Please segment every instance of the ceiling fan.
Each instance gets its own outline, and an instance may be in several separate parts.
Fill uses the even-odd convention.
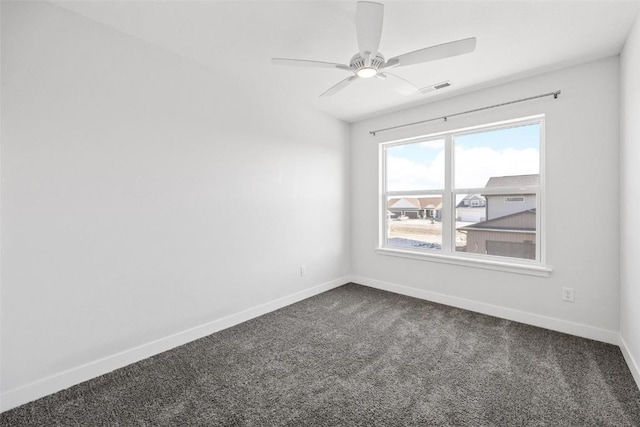
[[[281,58],[272,58],[272,63],[279,65],[304,66],[326,68],[334,68],[352,73],[354,74],[339,82],[320,95],[321,97],[333,95],[357,79],[375,77],[379,79],[385,79],[390,76],[396,79],[399,83],[401,92],[407,94],[415,92],[419,90],[416,86],[404,79],[387,71],[391,68],[417,64],[469,53],[475,51],[476,41],[475,37],[463,39],[421,49],[393,57],[386,61],[384,57],[378,50],[382,32],[384,6],[379,3],[360,0],[357,4],[356,17],[356,28],[359,51],[351,58],[349,65],[318,61]]]

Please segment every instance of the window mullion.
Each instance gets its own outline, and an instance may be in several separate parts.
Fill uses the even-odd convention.
[[[453,220],[454,213],[453,204],[453,193],[452,189],[453,181],[453,167],[454,167],[452,135],[448,133],[445,137],[445,190],[443,194],[443,201],[442,208],[443,212],[442,221],[442,228],[443,250],[446,253],[452,253],[454,250],[454,245],[452,244],[454,231],[453,230],[455,224]]]
[[[383,246],[387,244],[387,231],[389,219],[387,213],[387,151],[386,146],[380,146],[379,157],[379,175],[381,179],[379,182],[379,186],[381,190],[379,194],[379,229],[378,244]]]
[[[539,163],[540,173],[539,191],[536,192],[536,208],[537,212],[536,219],[536,258],[541,264],[546,264],[546,239],[543,233],[544,225],[544,218],[546,214],[546,209],[543,189],[545,188],[545,181],[546,177],[544,160],[546,155],[545,152],[545,121],[541,119],[539,131],[540,147]]]

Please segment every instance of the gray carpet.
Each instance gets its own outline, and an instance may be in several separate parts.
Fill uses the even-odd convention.
[[[349,284],[129,366],[1,414],[2,426],[190,426],[194,425],[255,426],[640,426],[640,395],[618,347],[356,285]]]

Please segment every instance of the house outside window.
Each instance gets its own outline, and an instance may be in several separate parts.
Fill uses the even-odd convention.
[[[384,250],[457,260],[544,266],[543,205],[543,182],[544,116],[528,118],[451,131],[412,139],[381,144],[381,212],[393,212],[393,216],[381,215],[380,249]]]
[[[515,203],[524,203],[526,199],[525,200],[525,196],[510,196],[508,197],[504,197],[504,201],[506,202]]]

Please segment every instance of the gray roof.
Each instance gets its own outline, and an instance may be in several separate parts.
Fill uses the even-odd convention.
[[[442,206],[442,197],[425,197],[421,198],[409,197],[403,197],[401,198],[392,198],[388,200],[387,208],[397,210],[409,210],[434,209],[439,210]]]
[[[535,232],[536,228],[521,227],[507,226],[502,225],[505,219],[511,218],[516,216],[520,216],[528,214],[536,214],[536,208],[526,210],[510,214],[504,216],[483,221],[468,225],[469,226],[458,227],[457,230],[470,230],[501,229],[507,231],[531,231]]]
[[[519,175],[496,177],[491,177],[486,184],[485,188],[494,187],[504,187],[527,186],[532,186],[539,185],[539,174],[533,174],[529,175]]]

